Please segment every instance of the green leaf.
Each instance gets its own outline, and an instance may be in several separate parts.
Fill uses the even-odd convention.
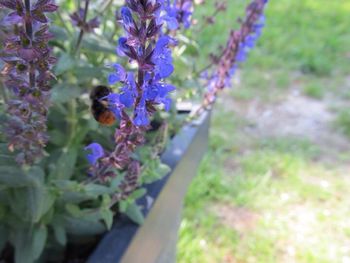
[[[7,204],[9,203],[8,191],[1,190],[0,193],[0,203]]]
[[[67,135],[62,131],[61,130],[53,129],[48,131],[50,140],[50,143],[57,145],[55,146],[60,146],[65,144],[67,139]]]
[[[65,29],[56,25],[52,25],[54,24],[50,25],[50,32],[54,34],[54,39],[56,40],[58,39],[63,41],[68,39],[68,36]]]
[[[132,194],[128,197],[131,199],[135,199],[134,200],[139,198],[145,195],[147,191],[146,190],[145,188],[141,188],[139,189],[138,189],[131,193]]]
[[[141,211],[141,207],[134,203],[130,203],[125,212],[125,213],[130,219],[136,223],[141,225],[144,221],[144,217]]]
[[[29,173],[23,176],[23,178],[30,177],[35,177],[36,181],[33,178],[32,185],[14,189],[9,192],[9,198],[11,201],[10,205],[12,212],[25,221],[29,221],[33,223],[38,222],[41,218],[52,206],[54,202],[54,196],[45,186],[42,181],[44,176],[43,172],[39,167],[34,167]]]
[[[20,187],[36,185],[40,183],[40,176],[36,177],[34,174],[30,173],[26,174],[24,171],[17,167],[11,166],[1,166],[0,169],[0,184],[3,184],[9,187]]]
[[[94,184],[88,184],[87,186],[86,184],[85,190],[87,194],[97,197],[97,196],[107,194],[111,194],[116,191],[114,191],[108,187],[102,185]]]
[[[101,37],[95,36],[91,34],[90,34],[86,36],[85,36],[82,42],[82,48],[90,50],[94,52],[101,52],[114,54],[115,52],[115,47],[112,45],[105,39]]]
[[[65,209],[66,207],[66,209],[71,215],[75,217],[79,217],[82,213],[81,210],[78,205],[72,204],[66,204]]]
[[[15,161],[15,159],[14,155],[10,152],[9,152],[7,144],[2,143],[1,145],[0,143],[0,166],[11,166],[9,165],[15,166],[17,165]]]
[[[34,231],[33,236],[33,246],[32,250],[34,259],[38,259],[44,249],[46,242],[48,233],[47,228],[46,226],[40,226]]]
[[[62,54],[59,58],[54,69],[54,71],[55,75],[59,75],[65,72],[74,68],[76,64],[75,65],[75,60],[67,53],[62,53]]]
[[[113,213],[110,209],[106,208],[105,208],[101,210],[101,216],[105,223],[108,230],[112,229],[110,228],[112,227],[114,214]]]
[[[8,230],[5,226],[1,225],[0,226],[0,252],[2,251],[4,247],[8,240]]]
[[[86,66],[82,67],[75,67],[73,71],[75,76],[80,76],[82,77],[78,78],[78,82],[86,82],[86,78],[88,77],[90,79],[96,77],[96,78],[99,77],[103,74],[103,68],[95,67]]]
[[[154,160],[150,160],[143,173],[142,178],[142,182],[146,184],[148,184],[156,181],[162,178],[168,174],[171,170],[170,167],[165,164],[161,163],[159,159],[152,159]]]
[[[18,263],[30,263],[34,262],[34,256],[32,250],[32,244],[33,240],[31,231],[29,229],[21,228],[20,228],[15,230],[13,237],[13,239],[11,243],[14,245],[15,249],[15,262]]]
[[[32,229],[22,228],[17,228],[14,232],[12,238],[12,243],[15,248],[15,263],[31,263],[35,261],[35,260],[39,258],[45,246],[47,237],[47,226],[39,226]]]
[[[126,200],[123,200],[119,202],[119,210],[121,213],[125,213],[129,204],[130,203]]]
[[[55,85],[51,91],[51,100],[56,104],[65,103],[80,96],[81,95],[81,91],[79,88],[79,87],[71,85],[67,86],[67,84],[63,84],[61,83],[56,85]]]
[[[6,213],[6,209],[4,205],[0,203],[0,220],[1,220],[5,217]]]
[[[67,232],[67,233],[76,235],[87,236],[100,234],[106,231],[106,228],[104,224],[98,220],[88,220],[84,218],[77,218],[66,216],[64,216],[64,226]]]
[[[54,223],[52,226],[54,231],[54,235],[58,243],[62,245],[63,246],[65,246],[67,242],[67,237],[65,229],[62,225]]]
[[[125,176],[125,173],[121,174],[117,174],[117,176],[113,178],[112,179],[110,183],[110,187],[112,190],[113,188],[115,192],[116,191],[118,190],[120,185],[123,181]]]
[[[68,149],[64,149],[61,154],[59,158],[56,160],[55,164],[56,164],[54,168],[52,169],[49,177],[53,179],[69,179],[72,175],[73,174],[77,158],[77,149],[75,148],[70,148]]]

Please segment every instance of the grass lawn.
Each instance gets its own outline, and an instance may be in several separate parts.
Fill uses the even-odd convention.
[[[350,73],[350,2],[341,0],[302,0],[270,0],[267,9],[267,25],[256,49],[250,53],[247,63],[243,65],[234,80],[234,88],[226,91],[217,102],[213,115],[209,150],[187,194],[178,244],[178,263],[231,262],[332,262],[350,263]],[[198,41],[205,54],[214,51],[219,43],[225,43],[230,20],[233,27],[239,27],[233,18],[242,15],[247,0],[229,0],[227,14],[218,16],[216,25],[203,30]],[[196,9],[196,18],[201,19],[202,15],[212,13],[211,1],[207,1],[207,6]]]

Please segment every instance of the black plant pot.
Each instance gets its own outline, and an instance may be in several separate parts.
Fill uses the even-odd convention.
[[[170,145],[161,157],[162,161],[171,167],[171,172],[163,179],[151,184],[145,186],[148,194],[154,200],[151,207],[147,209],[149,206],[149,197],[144,197],[138,200],[138,204],[144,207],[145,223],[140,226],[135,224],[125,217],[121,217],[113,226],[111,230],[103,238],[87,261],[89,263],[160,263],[175,262],[176,256],[176,251],[177,235],[180,223],[184,197],[188,187],[192,179],[196,174],[198,165],[207,149],[208,143],[208,133],[210,121],[210,112],[204,112],[199,119],[183,127],[177,135],[172,140]]]

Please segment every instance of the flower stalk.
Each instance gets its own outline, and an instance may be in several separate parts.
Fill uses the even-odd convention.
[[[204,96],[202,104],[189,118],[192,119],[210,106],[215,103],[218,93],[226,87],[231,87],[231,80],[239,64],[245,60],[250,50],[254,47],[257,40],[260,36],[263,28],[265,24],[265,20],[263,12],[268,0],[254,0],[246,7],[246,17],[241,24],[240,30],[235,31],[231,29],[226,46],[216,64],[218,66],[213,70],[212,74],[207,76],[208,89]]]
[[[138,186],[139,178],[141,171],[141,163],[132,156],[138,146],[142,145],[145,141],[144,134],[150,127],[150,119],[160,105],[169,111],[171,102],[169,94],[175,87],[166,83],[165,79],[169,77],[173,71],[171,52],[169,46],[176,44],[173,39],[165,35],[160,35],[162,25],[160,17],[162,5],[160,0],[126,0],[126,6],[121,9],[121,21],[126,35],[118,39],[117,55],[127,57],[132,63],[136,63],[138,68],[136,72],[126,70],[119,64],[113,64],[115,72],[108,76],[108,81],[111,86],[119,82],[119,92],[110,94],[100,99],[107,101],[109,108],[119,120],[119,125],[114,134],[115,146],[113,151],[107,152],[97,143],[90,144],[86,149],[92,152],[87,156],[91,164],[90,172],[93,176],[102,179],[117,176],[116,170],[127,172],[124,180],[120,187],[119,199],[124,198]]]
[[[81,28],[76,45],[75,47],[74,54],[76,54],[80,47],[82,39],[83,39],[84,32],[84,28],[82,26]],[[86,0],[85,3],[84,12],[83,10],[82,24],[84,25],[86,23],[87,15],[89,7],[89,4],[90,0]]]
[[[5,87],[10,91],[11,95],[7,103],[8,120],[5,126],[5,131],[9,144],[9,150],[17,152],[16,161],[22,165],[30,165],[40,158],[44,155],[44,148],[48,139],[46,132],[46,125],[49,103],[49,81],[54,77],[50,70],[56,60],[51,55],[51,49],[48,45],[48,41],[52,38],[52,34],[48,30],[48,20],[45,13],[51,13],[56,11],[58,7],[50,0],[39,0],[32,4],[30,0],[18,0],[14,1],[0,0],[0,6],[10,11],[3,21],[4,21],[10,32],[6,37],[4,41],[4,52],[0,55],[5,64],[1,71],[1,76],[4,80]]]

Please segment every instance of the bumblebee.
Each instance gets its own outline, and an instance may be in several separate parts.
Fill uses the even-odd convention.
[[[91,106],[91,110],[92,114],[96,121],[103,125],[110,126],[114,124],[116,120],[114,113],[108,108],[108,100],[103,98],[107,96],[113,91],[111,89],[105,86],[99,85],[101,86],[98,86],[94,87],[90,94]]]

